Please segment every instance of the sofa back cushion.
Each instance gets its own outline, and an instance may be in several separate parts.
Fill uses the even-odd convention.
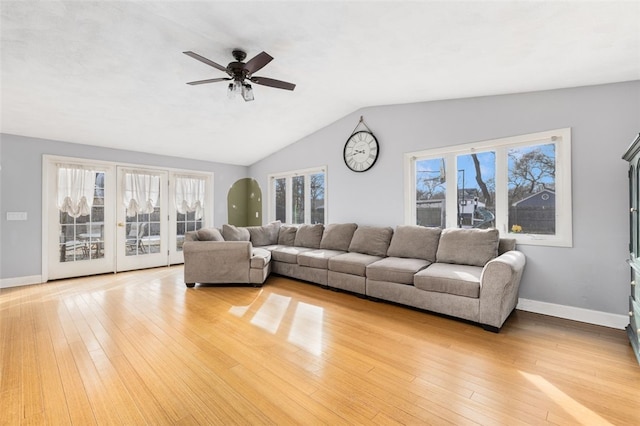
[[[348,251],[353,235],[357,228],[357,224],[353,223],[347,223],[343,224],[330,224],[326,226],[320,244],[321,249],[333,250]]]
[[[348,250],[350,252],[356,252],[371,255],[385,257],[393,234],[393,228],[387,227],[359,226],[355,231]]]
[[[246,227],[250,235],[250,240],[254,247],[273,245],[278,243],[279,232],[281,225],[281,221],[276,221],[262,226],[252,226]]]
[[[223,235],[221,233],[219,229],[210,227],[211,228],[203,228],[195,232],[198,241],[224,241]]]
[[[320,248],[320,244],[322,237],[324,228],[324,224],[318,224],[310,225],[306,224],[300,226],[297,231],[295,237],[294,246],[302,247],[315,248]]]
[[[222,235],[225,241],[250,241],[250,233],[246,228],[242,227],[237,227],[233,225],[225,224],[222,227]]]
[[[277,244],[280,245],[293,246],[294,244],[297,231],[298,228],[295,226],[288,226],[284,225],[280,227],[278,237]]]
[[[498,255],[500,255],[508,251],[517,249],[516,248],[516,239],[512,238],[500,238],[499,242],[498,251]]]
[[[497,229],[472,229],[448,228],[443,230],[441,234],[436,256],[437,262],[444,263],[462,264],[476,266],[483,266],[489,261],[498,256],[499,233]]]
[[[410,225],[401,225],[397,226],[390,243],[387,255],[391,257],[408,258],[423,259],[431,262],[435,262],[441,232],[441,228]]]

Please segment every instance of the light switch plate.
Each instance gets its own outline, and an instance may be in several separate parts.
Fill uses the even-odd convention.
[[[27,212],[7,212],[7,220],[10,221],[26,221],[27,219]]]

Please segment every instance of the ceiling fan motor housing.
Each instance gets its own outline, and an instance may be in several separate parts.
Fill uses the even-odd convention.
[[[245,63],[239,62],[231,62],[227,67],[227,72],[230,76],[236,80],[243,80],[247,78],[248,72],[244,67]]]

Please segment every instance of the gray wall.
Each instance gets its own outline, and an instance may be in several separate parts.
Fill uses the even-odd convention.
[[[627,166],[620,157],[640,130],[640,81],[624,83],[510,95],[364,108],[347,116],[250,167],[249,174],[263,187],[265,220],[268,216],[266,200],[268,196],[267,174],[324,165],[328,166],[328,222],[355,222],[363,224],[396,225],[404,222],[403,153],[568,127],[572,130],[573,249],[520,245],[520,249],[528,256],[520,294],[521,298],[618,314],[626,314],[629,290],[629,273],[626,264],[628,237],[628,209]],[[375,166],[365,174],[347,171],[342,158],[343,145],[358,121],[361,114],[381,144],[381,154]]]
[[[0,134],[0,141],[0,255],[0,278],[10,278],[37,275],[41,275],[42,217],[42,159],[44,154],[56,155],[125,163],[213,172],[214,176],[214,223],[219,226],[227,221],[227,191],[236,180],[247,177],[247,167],[111,149],[5,134]],[[22,211],[28,214],[28,221],[6,221],[6,211]]]

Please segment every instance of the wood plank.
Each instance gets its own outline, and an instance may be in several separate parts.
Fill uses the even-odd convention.
[[[640,370],[623,331],[518,311],[513,314],[499,334],[486,332],[475,325],[389,304],[374,302],[283,277],[271,276],[263,288],[211,285],[187,289],[182,282],[182,266],[66,280],[0,291],[0,424],[385,424],[526,424],[640,424],[639,396]]]

